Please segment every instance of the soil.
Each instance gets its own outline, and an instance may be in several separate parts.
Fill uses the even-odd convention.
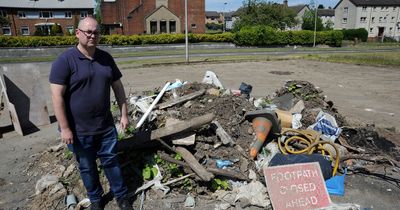
[[[400,104],[400,89],[397,84],[400,79],[399,69],[306,61],[291,60],[287,61],[237,63],[229,64],[205,64],[152,66],[143,68],[131,69],[121,66],[126,91],[132,95],[158,91],[165,81],[173,81],[177,78],[183,81],[189,81],[189,84],[178,90],[177,94],[184,95],[210,86],[198,84],[202,79],[206,70],[211,70],[215,72],[224,86],[230,89],[238,89],[242,81],[253,86],[250,99],[245,95],[236,96],[226,95],[219,91],[208,92],[204,95],[192,100],[190,104],[181,104],[160,112],[153,124],[145,124],[145,128],[152,129],[164,125],[167,118],[174,117],[182,121],[211,112],[215,114],[217,120],[238,145],[247,151],[253,139],[251,124],[243,118],[244,113],[255,109],[251,102],[255,98],[275,99],[286,94],[292,94],[295,102],[301,99],[306,103],[302,122],[304,128],[313,123],[316,115],[313,109],[320,108],[336,117],[338,125],[344,128],[342,136],[350,146],[360,148],[374,156],[383,156],[387,153],[391,159],[399,161],[400,138],[396,131],[400,125],[398,108]],[[2,139],[0,167],[0,209],[65,209],[64,198],[67,193],[74,193],[81,201],[85,196],[85,191],[76,169],[66,176],[65,170],[76,163],[64,146],[57,151],[50,151],[47,147],[59,144],[55,124],[41,127],[39,131],[23,137],[19,136],[13,131],[9,131],[9,121],[2,111]],[[346,202],[359,204],[364,208],[397,209],[394,205],[398,200],[400,191],[398,179],[390,180],[384,176],[367,176],[356,170],[361,175],[355,174],[346,179],[346,197],[332,197],[333,202]],[[209,183],[200,182],[197,177],[181,183],[171,185],[171,190],[165,197],[157,191],[147,191],[143,209],[184,209],[183,203],[188,193],[196,198],[196,209],[213,209],[215,202],[210,196],[213,190]],[[232,165],[232,169],[239,168],[239,172],[244,173],[255,167],[252,160],[243,165],[243,155],[235,148],[225,145],[218,146],[219,141],[210,125],[206,126],[196,132],[196,144],[188,148],[198,160],[208,166],[215,166],[215,159],[240,160]],[[142,185],[143,178],[141,172],[150,154],[167,154],[174,157],[166,148],[149,148],[141,151],[124,152],[119,156],[123,167],[124,177],[131,191]],[[37,180],[48,173],[58,175],[66,190],[53,193],[48,190],[35,196],[35,185]],[[187,173],[187,168],[177,167],[176,174],[166,173],[165,179],[174,178],[180,173]],[[42,63],[43,84],[46,84],[50,64]],[[399,177],[398,167],[385,174],[390,177]],[[358,192],[369,192],[381,199],[375,200]],[[164,172],[170,171],[169,164],[162,163],[160,170]],[[134,207],[139,209],[140,197],[134,197]],[[106,192],[109,191],[106,179],[102,175],[102,182]],[[106,209],[116,209],[115,201],[109,202]],[[389,162],[378,165],[390,168]]]

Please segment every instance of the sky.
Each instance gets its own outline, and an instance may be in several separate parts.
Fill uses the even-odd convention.
[[[217,11],[226,12],[235,11],[240,7],[243,5],[243,0],[205,0],[206,7],[206,11]],[[329,6],[333,8],[339,1],[340,0],[314,0],[315,2],[316,1],[318,5],[323,4],[327,9]],[[311,4],[309,3],[313,0],[289,0],[288,1],[289,6],[301,4]],[[272,2],[281,3],[284,1],[282,0],[266,0]]]

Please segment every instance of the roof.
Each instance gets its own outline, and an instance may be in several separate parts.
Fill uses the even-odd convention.
[[[92,0],[0,0],[0,7],[13,8],[39,9],[93,9],[94,7],[94,1]]]
[[[303,8],[307,6],[308,5],[302,4],[298,5],[292,6],[287,7],[295,12],[295,14],[298,14]]]
[[[400,6],[400,0],[348,0],[356,6]],[[333,8],[335,8],[344,0],[340,0],[336,6]]]
[[[209,18],[214,17],[220,17],[220,13],[219,13],[216,11],[206,11],[205,14],[206,17],[211,17]]]
[[[331,16],[329,17],[335,16],[335,10],[333,9],[318,9],[318,16]]]

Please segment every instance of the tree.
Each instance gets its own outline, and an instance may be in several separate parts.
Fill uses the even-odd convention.
[[[327,20],[325,24],[325,30],[333,30],[334,22],[331,20]]]
[[[310,30],[314,31],[315,23],[315,10],[311,11],[306,11],[302,18],[303,20],[302,29],[305,30]],[[317,17],[316,24],[316,29],[317,31],[321,31],[324,30],[324,27],[322,23],[322,19],[319,17]]]
[[[10,25],[10,20],[6,17],[0,16],[0,26],[6,25]]]
[[[291,27],[297,24],[294,11],[282,4],[267,2],[264,0],[248,0],[243,2],[243,5],[238,11],[239,20],[235,21],[233,30],[237,31],[244,27],[261,25],[262,26],[269,26],[273,28],[282,30],[288,27]]]

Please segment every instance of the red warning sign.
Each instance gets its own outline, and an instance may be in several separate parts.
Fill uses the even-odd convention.
[[[270,167],[266,167],[263,169],[269,194],[271,199],[274,210],[304,210],[320,208],[329,206],[331,202],[326,187],[320,167],[318,163],[314,162],[315,163],[305,163]]]

